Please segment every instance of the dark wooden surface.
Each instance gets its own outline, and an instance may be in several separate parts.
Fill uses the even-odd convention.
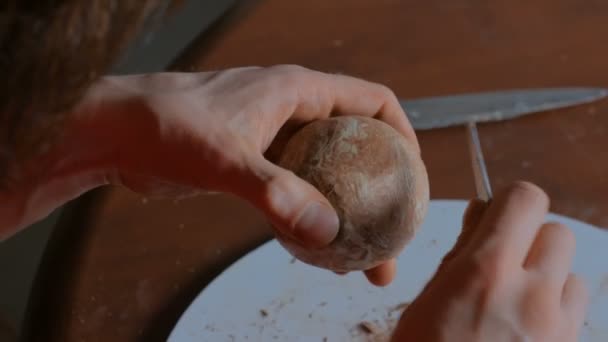
[[[608,2],[599,0],[478,1],[410,0],[314,0],[300,1],[268,0],[250,4],[224,21],[194,45],[175,66],[182,70],[207,70],[249,65],[298,64],[324,71],[346,73],[389,85],[400,97],[415,97],[507,88],[580,85],[608,87]],[[242,201],[225,196],[204,196],[179,202],[147,200],[121,189],[112,188],[90,193],[73,205],[53,237],[35,290],[26,327],[26,341],[103,341],[164,340],[184,309],[206,284],[231,262],[272,236],[262,216]],[[498,188],[518,178],[535,182],[551,194],[553,211],[604,227],[608,227],[608,101],[603,101],[589,105],[539,114],[501,123],[483,124],[479,129],[493,187]],[[429,174],[432,198],[470,198],[474,192],[463,128],[451,128],[418,133]]]

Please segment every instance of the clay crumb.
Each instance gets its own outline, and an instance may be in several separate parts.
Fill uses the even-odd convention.
[[[294,256],[290,261],[290,264],[294,264],[297,260]]]
[[[369,334],[374,334],[378,333],[378,329],[373,323],[366,321],[364,321],[359,323],[359,329],[363,331],[364,333]]]
[[[260,315],[263,317],[267,317],[268,316],[268,312],[264,309],[261,309],[260,311]]]
[[[323,307],[327,305],[327,302],[323,301],[325,302],[318,303],[320,304],[317,306]]]
[[[328,338],[326,337],[324,337],[323,340],[323,342],[328,342]]]

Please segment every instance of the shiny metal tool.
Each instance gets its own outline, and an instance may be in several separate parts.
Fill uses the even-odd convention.
[[[492,191],[481,146],[478,132],[475,121],[469,121],[467,124],[469,150],[471,157],[472,166],[475,182],[477,197],[481,200],[488,202],[492,199]]]

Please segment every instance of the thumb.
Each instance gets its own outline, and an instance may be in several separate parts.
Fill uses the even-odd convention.
[[[477,227],[481,221],[486,210],[489,205],[489,202],[486,202],[480,199],[472,199],[469,203],[464,213],[463,218],[463,226],[465,230],[471,230]],[[467,238],[466,236],[467,242],[470,238],[471,232],[469,232]]]
[[[329,244],[337,235],[339,228],[339,219],[335,211],[329,202],[316,188],[293,173],[274,164],[260,156],[251,163],[249,170],[252,174],[254,187],[243,196],[267,216],[279,234],[285,235],[295,240],[305,247],[319,247]]]

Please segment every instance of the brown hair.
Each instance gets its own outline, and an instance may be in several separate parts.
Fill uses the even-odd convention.
[[[29,135],[34,127],[39,126],[37,130],[45,131],[45,126],[53,126],[55,121],[61,118],[60,113],[67,110],[76,103],[86,89],[112,66],[124,46],[146,22],[161,12],[170,0],[3,0],[0,6],[0,183],[10,163],[18,158],[20,140]]]

